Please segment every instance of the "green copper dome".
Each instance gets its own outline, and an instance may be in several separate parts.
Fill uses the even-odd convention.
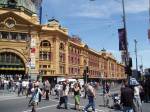
[[[37,1],[33,0],[0,0],[0,8],[12,8],[19,9],[23,8],[25,10],[29,12],[35,13],[39,13],[38,12],[39,5],[41,5],[41,1],[40,3],[41,0],[35,0]],[[38,3],[38,7],[37,5]]]

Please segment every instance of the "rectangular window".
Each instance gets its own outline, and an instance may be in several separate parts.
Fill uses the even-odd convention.
[[[9,36],[8,32],[1,32],[2,36],[2,39],[8,39],[8,34]]]
[[[25,33],[20,33],[20,36],[21,40],[27,40],[27,34]]]
[[[43,65],[43,68],[47,68],[47,65]]]
[[[46,60],[47,60],[47,53],[45,52],[43,52],[43,59]]]
[[[15,32],[11,33],[10,33],[12,41],[13,40],[17,40],[17,33],[13,33]]]

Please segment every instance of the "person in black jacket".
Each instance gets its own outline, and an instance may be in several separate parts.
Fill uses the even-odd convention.
[[[122,89],[121,87],[121,103],[123,107],[123,112],[133,112],[133,102],[134,94],[134,90],[132,89],[128,86],[128,82],[126,81],[125,80],[125,85]]]

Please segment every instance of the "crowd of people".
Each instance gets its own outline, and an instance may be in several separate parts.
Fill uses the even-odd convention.
[[[40,82],[38,81],[34,82],[33,85],[32,89],[29,89],[29,90],[32,94],[31,93],[31,98],[29,102],[29,106],[32,106],[32,112],[36,112],[36,108],[38,104],[41,100],[42,95],[47,100],[49,100],[49,95],[53,93],[54,91],[55,93],[55,94],[59,96],[59,102],[57,106],[57,109],[62,109],[60,108],[68,109],[68,98],[69,94],[75,93],[74,94],[75,105],[74,109],[79,111],[81,110],[80,107],[80,100],[82,88],[84,86],[81,86],[79,81],[74,82],[73,89],[72,89],[68,80],[63,81],[58,83],[59,87],[60,88],[52,88],[51,90],[51,86],[48,80],[46,80],[43,84],[43,86],[40,86]],[[85,108],[84,107],[84,112],[87,112],[87,110],[91,105],[94,112],[95,110],[95,104],[94,99],[96,95],[95,94],[95,87],[97,86],[92,84],[94,83],[90,83],[86,84],[84,88],[86,89],[89,102]],[[64,104],[64,107],[62,107],[62,104]]]
[[[80,101],[81,97],[88,98],[88,102],[82,110],[84,111],[82,112],[87,112],[90,106],[94,112],[95,112],[95,104],[96,92],[99,86],[99,84],[95,82],[93,82],[85,83],[85,85],[81,85],[79,81],[77,80],[74,82],[69,82],[67,79],[65,80],[52,85],[48,80],[44,80],[43,82],[38,80],[34,81],[28,80],[21,80],[20,77],[17,81],[12,78],[0,78],[0,88],[1,90],[5,90],[9,92],[13,92],[18,94],[18,96],[24,96],[29,97],[29,104],[32,108],[32,112],[36,112],[36,108],[43,98],[46,100],[49,100],[49,96],[52,95],[56,95],[56,96],[59,100],[59,102],[56,108],[58,109],[65,108],[63,109],[68,109],[68,101],[69,95],[74,95],[74,102],[75,100],[74,109],[78,111],[80,111],[81,110],[80,105]],[[119,104],[123,112],[142,112],[142,102],[148,102],[150,99],[150,92],[149,87],[150,89],[150,83],[148,79],[147,79],[142,83],[141,81],[140,83],[135,80],[131,78],[130,81],[126,80],[123,84],[119,95],[120,96],[120,100]],[[102,84],[103,96],[103,100],[104,106],[105,106],[109,107],[109,103],[110,97],[114,95],[110,94],[110,83],[106,82]],[[64,107],[61,106],[64,105]],[[82,94],[84,93],[85,95]]]

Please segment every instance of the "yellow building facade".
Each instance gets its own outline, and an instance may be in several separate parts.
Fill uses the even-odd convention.
[[[71,78],[83,78],[84,71],[88,66],[88,74],[90,79],[100,79],[98,78],[116,80],[125,79],[126,77],[124,70],[124,65],[117,62],[117,61],[111,54],[106,52],[107,51],[102,51],[98,52],[90,48],[86,44],[81,41],[81,39],[75,36],[71,37],[68,33],[68,29],[61,26],[58,20],[53,19],[49,20],[46,25],[41,25],[39,22],[38,16],[34,13],[25,9],[24,7],[20,8],[13,8],[0,6],[0,11],[0,74],[5,75],[14,75],[19,74],[24,75],[25,78],[28,75],[35,77],[39,75],[44,78],[48,78],[52,80],[55,80],[60,77]]]

